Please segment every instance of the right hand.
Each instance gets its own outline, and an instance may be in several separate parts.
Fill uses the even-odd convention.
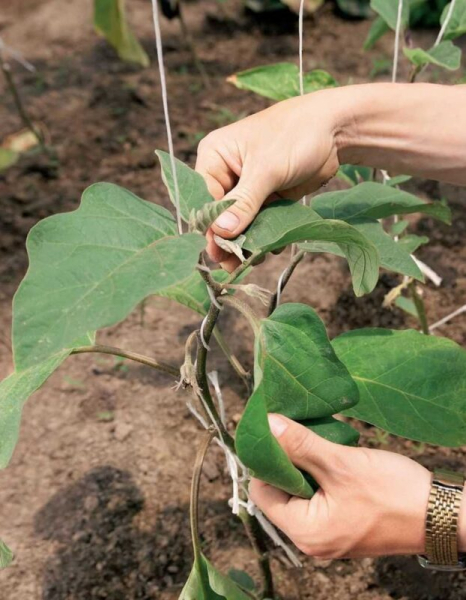
[[[209,190],[216,200],[225,199],[236,199],[235,203],[217,219],[207,234],[209,256],[216,262],[220,262],[226,270],[231,271],[238,265],[238,259],[220,249],[213,240],[214,233],[223,238],[235,238],[250,224],[264,203],[281,197],[297,200],[316,190],[334,176],[339,166],[336,140],[338,106],[334,99],[334,90],[326,90],[309,95],[284,101],[269,108],[211,133],[199,144],[196,169],[205,179]]]

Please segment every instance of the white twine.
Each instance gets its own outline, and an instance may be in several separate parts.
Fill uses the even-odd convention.
[[[180,207],[180,198],[175,159],[172,134],[168,106],[168,97],[164,63],[163,55],[162,38],[159,20],[158,5],[158,0],[152,0],[152,7],[156,44],[157,55],[159,70],[161,86],[163,107],[170,159],[172,174],[174,185],[174,194],[178,231],[180,235],[183,234]]]
[[[399,58],[400,37],[401,31],[402,22],[403,4],[403,0],[398,0],[398,11],[397,18],[395,35],[394,54],[392,76],[392,83],[395,83],[397,79],[397,74]]]
[[[463,305],[463,306],[441,319],[429,327],[429,331],[432,331],[445,324],[452,319],[457,316],[466,312],[466,305]]]
[[[206,285],[208,294],[212,303],[213,304],[214,304],[216,308],[220,310],[223,309],[223,305],[219,303],[213,291],[209,285]]]
[[[207,315],[206,315],[201,324],[200,330],[200,334],[201,342],[204,347],[207,351],[210,351],[211,349],[209,345],[206,341],[204,335],[204,330],[206,323],[207,319]]]
[[[218,403],[220,419],[221,419],[223,425],[226,426],[226,414],[224,401],[222,392],[220,387],[218,375],[218,371],[213,371],[208,373],[208,377],[214,388]]]
[[[4,43],[0,36],[0,51],[4,52],[5,55],[9,55],[12,58],[27,70],[31,72],[35,72],[36,70],[35,66],[24,58],[22,54],[13,48],[9,46]]]
[[[421,271],[429,280],[433,282],[436,287],[440,286],[442,282],[442,277],[439,276],[433,269],[423,262],[415,257],[416,256],[412,255],[411,256]]]
[[[280,276],[277,284],[276,301],[276,307],[278,307],[281,301],[282,287],[284,277],[286,274],[288,267],[286,267],[283,271]]]
[[[188,409],[191,413],[201,424],[205,429],[206,429],[210,428],[207,422],[204,418],[189,401],[188,403],[187,401],[186,405]]]
[[[452,0],[449,7],[445,20],[441,28],[437,38],[435,42],[434,47],[437,47],[441,42],[443,38],[453,15],[454,10],[456,2],[456,0]]]

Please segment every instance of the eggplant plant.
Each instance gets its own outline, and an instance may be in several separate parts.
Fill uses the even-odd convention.
[[[266,413],[275,411],[296,420],[325,438],[341,444],[357,445],[359,434],[341,415],[373,424],[387,432],[421,442],[453,447],[466,444],[466,352],[451,340],[425,335],[415,330],[394,331],[374,328],[351,331],[329,340],[324,323],[312,306],[294,303],[279,304],[277,296],[243,280],[254,275],[256,260],[294,243],[297,249],[283,285],[307,253],[330,252],[346,259],[356,297],[373,291],[381,267],[422,281],[422,274],[405,245],[384,232],[379,219],[418,212],[447,223],[451,213],[444,204],[424,202],[409,193],[374,182],[365,182],[345,190],[317,195],[311,207],[283,199],[265,207],[244,234],[232,243],[243,262],[231,275],[206,267],[204,231],[232,201],[215,202],[200,175],[176,159],[174,174],[168,154],[158,152],[167,191],[185,224],[180,233],[175,217],[165,208],[143,200],[126,190],[110,183],[96,183],[84,191],[79,209],[44,219],[30,231],[27,242],[30,266],[14,298],[12,337],[15,371],[0,384],[0,467],[7,467],[18,439],[22,408],[27,400],[70,355],[92,352],[111,353],[143,363],[179,380],[179,386],[192,396],[192,410],[205,428],[194,467],[190,510],[195,563],[181,595],[180,600],[277,598],[269,559],[271,526],[248,499],[248,478],[253,475],[295,495],[310,499],[317,489],[311,474],[301,472],[290,461],[270,431]],[[257,556],[261,582],[256,587],[245,584],[245,578],[220,574],[203,553],[199,538],[199,489],[203,458],[214,439],[224,451],[233,482],[232,510],[242,520]],[[156,295],[170,298],[200,314],[199,328],[186,339],[184,365],[172,365],[132,350],[99,345],[98,331],[124,320],[146,297]],[[244,315],[254,334],[254,370],[242,418],[234,431],[225,406],[218,401],[208,375],[209,349],[226,305]],[[268,310],[259,315],[248,301],[250,294],[270,298]],[[14,557],[4,542],[0,544],[0,566],[6,566]],[[242,377],[247,378],[236,358],[221,344]]]

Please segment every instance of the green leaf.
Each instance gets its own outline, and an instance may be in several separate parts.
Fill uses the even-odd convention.
[[[175,158],[175,165],[179,191],[180,210],[182,218],[185,222],[189,222],[191,213],[193,210],[197,211],[202,209],[206,203],[214,202],[214,199],[209,192],[204,178],[198,173],[181,161]],[[175,187],[169,154],[158,149],[156,152],[160,162],[163,180],[167,188],[172,203],[176,208],[176,200]]]
[[[412,177],[411,176],[403,175],[399,175],[397,176],[392,177],[386,182],[386,186],[387,185],[394,187],[402,184],[412,179]]]
[[[228,78],[228,81],[240,89],[251,91],[270,99],[280,101],[300,95],[299,74],[299,70],[298,66],[292,63],[283,62],[254,68],[240,72]],[[315,70],[304,74],[304,93],[308,93],[330,87],[335,87],[338,85],[334,78],[328,73],[322,70]]]
[[[161,293],[189,278],[195,269],[199,254],[205,246],[205,239],[196,233],[177,236],[174,219],[165,209],[142,200],[123,188],[110,184],[94,184],[84,192],[80,207],[76,211],[47,218],[34,227],[29,234],[27,244],[30,260],[29,269],[15,297],[14,306],[13,339],[16,369],[22,370],[39,363],[65,348],[73,347],[76,340],[88,332],[112,325],[124,319],[140,301],[149,295]]]
[[[339,8],[343,13],[352,17],[361,18],[368,18],[370,15],[370,11],[369,4],[368,0],[337,0],[337,4]]]
[[[443,38],[443,40],[452,40],[466,34],[466,2],[457,0],[454,6],[452,15],[446,28]],[[445,7],[441,17],[441,25],[443,26],[448,15],[451,3]]]
[[[5,568],[9,566],[12,562],[14,558],[14,554],[13,553],[10,549],[4,542],[0,540],[0,570]]]
[[[300,423],[318,435],[334,443],[349,446],[357,446],[360,436],[359,432],[352,427],[347,423],[336,419],[332,417],[326,417],[321,419],[307,420],[303,421]]]
[[[429,242],[429,238],[426,236],[420,236],[413,234],[409,234],[400,238],[398,243],[404,250],[410,254],[413,254],[420,246],[425,244]]]
[[[400,235],[407,229],[409,225],[409,221],[401,219],[400,220],[394,223],[391,227],[390,231],[391,235],[395,236],[399,236]]]
[[[413,300],[409,298],[402,296],[398,296],[395,301],[395,305],[402,310],[408,314],[418,319],[419,318],[417,310]]]
[[[371,0],[370,5],[373,10],[382,17],[382,18],[392,30],[396,30],[398,15],[399,0]],[[409,23],[409,5],[407,2],[403,2],[402,13],[402,25],[406,27]]]
[[[63,350],[44,361],[21,371],[16,371],[0,383],[0,469],[7,466],[11,458],[18,439],[22,410],[25,403],[31,394],[41,387],[48,378],[70,354],[71,350]]]
[[[345,181],[353,186],[358,184],[364,181],[370,181],[372,178],[372,169],[368,167],[348,165],[341,165],[337,173],[337,177]]]
[[[347,259],[352,276],[354,291],[357,296],[370,292],[374,288],[378,278],[379,257],[375,246],[354,227],[342,221],[323,219],[312,209],[291,201],[284,200],[273,203],[260,212],[245,234],[246,238],[242,248],[259,255],[281,248],[289,244],[309,240],[314,241],[337,242]]]
[[[368,50],[372,48],[378,40],[382,38],[384,35],[390,31],[390,28],[386,22],[383,18],[379,16],[373,22],[371,26],[363,46],[364,50]]]
[[[109,43],[113,46],[120,58],[125,61],[136,63],[145,67],[149,66],[150,62],[148,56],[131,31],[126,20],[124,0],[94,0],[94,25],[96,32],[105,37]]]
[[[228,576],[240,587],[244,590],[251,592],[253,592],[257,589],[254,581],[250,575],[246,572],[242,570],[234,569],[230,569]]]
[[[457,47],[450,41],[445,41],[436,46],[433,47],[429,50],[424,50],[421,48],[404,48],[403,50],[405,55],[411,63],[418,67],[422,67],[428,64],[433,64],[444,68],[451,71],[459,69],[461,62],[461,49]]]
[[[383,229],[382,225],[376,220],[364,218],[355,218],[347,221],[352,225],[374,244],[378,251],[380,259],[380,265],[386,269],[423,281],[424,279],[420,269],[410,255],[411,254],[404,245],[394,241]],[[325,252],[340,256],[345,256],[340,248],[335,244],[331,244],[323,245],[319,242],[315,243],[311,242],[298,245],[300,248],[309,252]]]
[[[346,366],[359,387],[360,399],[359,404],[344,413],[350,416],[358,418],[396,435],[419,441],[446,446],[460,446],[466,444],[466,352],[452,341],[438,337],[424,335],[414,330],[396,331],[378,329],[355,330],[337,337],[332,343],[338,357]]]
[[[262,320],[256,338],[255,365],[255,390],[249,400],[237,429],[235,442],[238,455],[244,464],[249,467],[255,476],[292,494],[310,498],[314,492],[313,487],[302,473],[292,465],[288,457],[270,431],[267,416],[268,412],[276,412],[304,422],[318,433],[333,440],[348,439],[348,431],[344,424],[323,419],[354,405],[358,400],[357,388],[343,365],[337,360],[327,336],[325,328],[319,317],[310,307],[299,304],[285,304],[276,309],[270,317]],[[311,423],[310,419],[319,421]]]
[[[211,303],[211,299],[207,291],[206,283],[196,270],[188,279],[157,294],[160,296],[170,298],[204,316],[206,314]],[[219,283],[223,283],[228,278],[229,274],[222,269],[211,271],[212,278]]]
[[[21,155],[16,151],[0,147],[0,173],[16,163]]]
[[[262,390],[269,412],[279,412],[294,420],[301,420],[325,417],[338,413],[355,404],[358,398],[357,390],[346,369],[338,360],[329,342],[325,327],[316,312],[306,305],[292,303],[288,303],[278,307],[269,318],[261,320],[259,333],[256,339],[258,346],[255,369],[263,373]]]
[[[220,573],[202,554],[194,564],[188,580],[180,595],[179,600],[250,600],[250,596],[244,592],[229,578]]]
[[[366,217],[378,219],[394,215],[409,214],[419,212],[446,223],[451,223],[451,212],[444,202],[427,203],[413,195],[398,189],[388,186],[373,182],[366,182],[347,190],[326,193],[316,196],[312,202],[312,208],[322,217],[326,219],[339,219],[346,220],[356,217]]]

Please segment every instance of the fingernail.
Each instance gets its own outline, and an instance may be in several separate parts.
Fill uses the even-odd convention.
[[[274,414],[268,416],[269,425],[273,435],[278,438],[284,433],[288,426],[287,421],[279,416]]]
[[[229,211],[225,211],[219,216],[215,222],[215,225],[225,230],[232,232],[238,227],[239,223],[239,218],[233,213]]]

